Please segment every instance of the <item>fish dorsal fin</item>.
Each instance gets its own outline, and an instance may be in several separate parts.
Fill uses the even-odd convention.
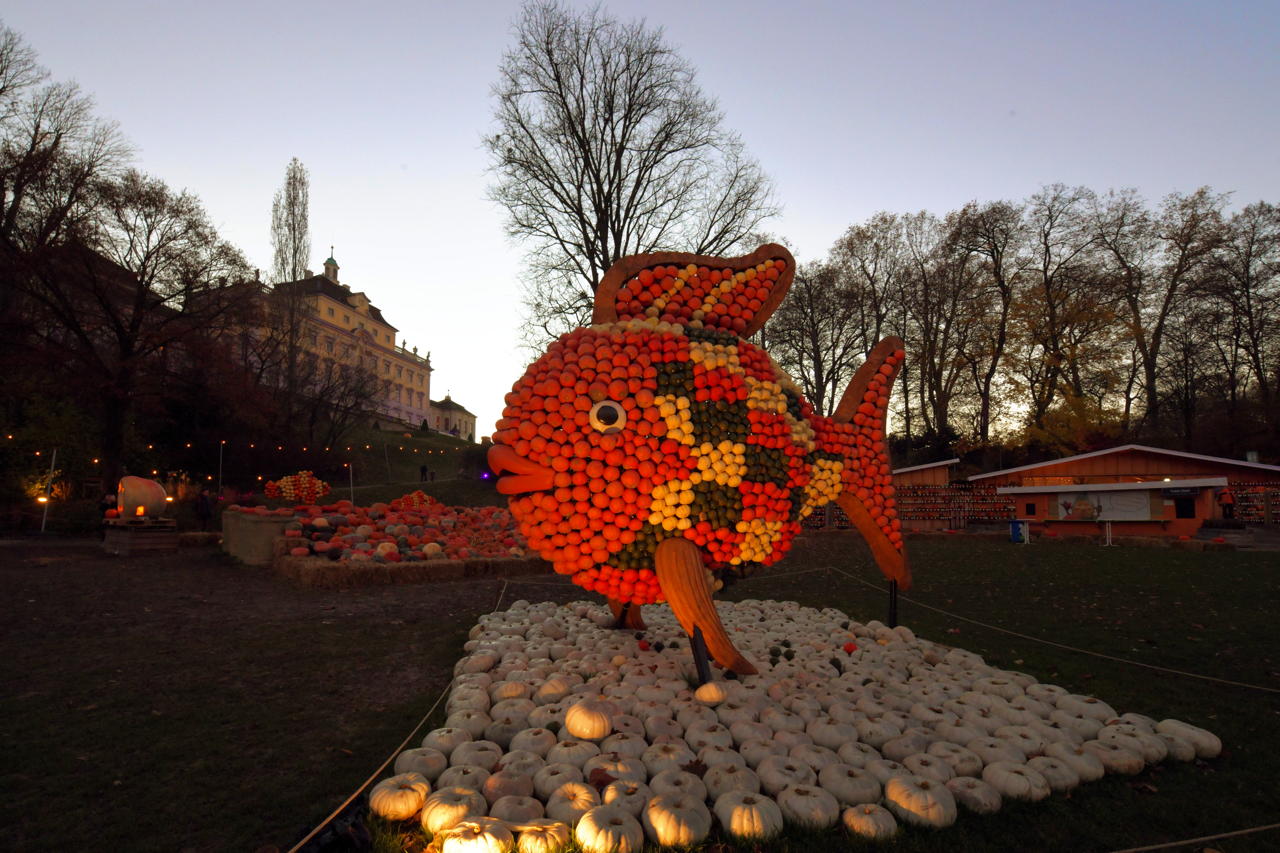
[[[785,247],[766,243],[750,254],[734,259],[670,252],[628,256],[617,261],[605,274],[596,292],[592,322],[596,324],[649,317],[692,327],[723,329],[745,337],[759,330],[785,297],[795,273],[795,260]]]

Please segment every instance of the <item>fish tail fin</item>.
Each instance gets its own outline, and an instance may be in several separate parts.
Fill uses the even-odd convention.
[[[903,364],[905,353],[900,337],[887,337],[874,347],[846,390],[831,419],[837,424],[853,425],[853,447],[842,472],[842,489],[835,500],[867,542],[883,574],[905,590],[911,585],[911,575],[904,548],[900,521],[897,514],[889,455],[884,427],[891,386]]]

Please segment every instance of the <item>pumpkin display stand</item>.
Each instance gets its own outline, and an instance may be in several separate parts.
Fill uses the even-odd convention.
[[[104,553],[126,557],[147,553],[175,552],[179,546],[179,537],[176,520],[160,518],[160,519],[141,518],[139,519],[111,519],[107,520],[103,547]]]
[[[271,566],[275,555],[275,541],[283,536],[285,525],[290,519],[271,515],[256,515],[237,512],[225,512],[222,517],[223,536],[222,547],[227,554],[249,566],[262,567]]]

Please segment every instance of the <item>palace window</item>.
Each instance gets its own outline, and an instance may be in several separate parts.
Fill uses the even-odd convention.
[[[335,315],[335,309],[331,306],[327,308],[327,312],[329,317],[334,317]]]
[[[396,367],[396,374],[397,378],[402,378],[403,374],[403,370],[402,366],[398,365]]]

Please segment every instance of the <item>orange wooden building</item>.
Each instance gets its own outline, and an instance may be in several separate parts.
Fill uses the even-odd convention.
[[[1112,535],[1166,536],[1193,536],[1206,521],[1223,516],[1217,499],[1221,491],[1229,488],[1236,502],[1237,516],[1246,520],[1275,521],[1280,513],[1280,505],[1274,505],[1280,486],[1280,466],[1276,466],[1131,444],[1084,454],[972,476],[970,482],[995,486],[995,492],[1014,502],[1014,516],[1056,533],[1103,534],[1109,524]]]

